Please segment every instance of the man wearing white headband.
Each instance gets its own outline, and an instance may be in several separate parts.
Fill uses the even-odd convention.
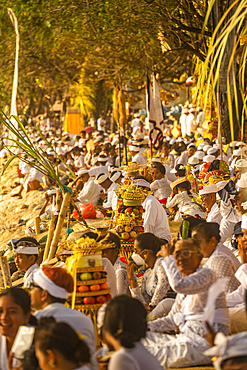
[[[68,324],[77,332],[83,335],[85,341],[89,347],[91,355],[95,352],[96,348],[95,332],[93,324],[91,319],[79,311],[74,310],[65,306],[64,304],[74,289],[74,282],[72,277],[65,269],[58,267],[51,267],[45,264],[41,269],[34,274],[34,281],[31,293],[31,305],[38,310],[34,315],[38,320],[44,317],[54,317],[57,322],[64,322]],[[91,369],[95,370],[98,368],[95,362],[92,361]]]
[[[104,189],[105,193],[105,199],[107,199],[108,200],[104,203],[103,204],[103,208],[105,209],[116,210],[117,202],[117,196],[114,190],[118,189],[120,187],[115,182],[111,181],[107,174],[105,173],[103,174],[101,174],[96,178],[95,183],[99,185]]]
[[[38,258],[39,250],[39,243],[34,238],[30,237],[25,237],[18,240],[16,239],[12,239],[11,242],[13,250],[15,261],[16,266],[19,271],[25,271],[25,276],[24,274],[23,281],[24,287],[29,288],[33,282],[33,274],[40,268],[36,263]]]
[[[88,170],[84,169],[80,169],[77,173],[84,185],[77,198],[80,203],[87,203],[91,202],[94,206],[95,207],[98,203],[100,196],[100,186],[94,182],[94,181],[90,176]]]
[[[130,153],[132,157],[132,162],[135,162],[139,164],[140,165],[146,165],[147,163],[147,158],[144,157],[140,152],[140,148],[134,145],[130,145],[129,148]]]
[[[207,218],[207,222],[217,222],[219,225],[222,219],[222,216],[216,202],[216,195],[218,191],[218,187],[214,184],[210,184],[212,185],[207,185],[202,188],[204,189],[199,190],[199,194],[201,198],[203,206],[209,211]]]
[[[171,241],[171,235],[167,216],[165,211],[163,207],[159,201],[152,195],[148,194],[142,204],[145,211],[143,214],[143,218],[144,222],[143,226],[144,228],[144,232],[148,232],[153,233],[157,237],[161,239],[166,243]],[[134,179],[133,185],[140,187],[147,191],[150,190],[150,184],[144,177],[140,176]]]

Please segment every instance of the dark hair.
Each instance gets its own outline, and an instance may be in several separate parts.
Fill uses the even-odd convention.
[[[187,180],[175,186],[179,189],[182,190],[182,189],[187,191],[188,196],[189,195],[192,195],[190,191],[191,189],[191,183]]]
[[[202,223],[205,223],[206,221],[204,219],[191,216],[185,216],[183,221],[180,227],[180,234],[182,238],[182,233],[184,222],[184,221],[188,221],[189,222],[188,237],[188,238],[192,238],[191,237],[192,232],[196,226]]]
[[[118,296],[111,300],[107,305],[104,320],[104,324],[102,330],[109,332],[112,336],[118,340],[123,347],[128,348],[134,348],[134,343],[139,341],[145,337],[147,328],[146,315],[147,315],[146,311],[144,307],[140,301],[134,298],[124,295]]]
[[[177,164],[175,167],[176,173],[177,171],[177,176],[180,177],[184,177],[186,173],[186,169],[184,165],[184,169],[179,168],[181,167],[181,164]]]
[[[157,237],[153,234],[148,232],[144,232],[144,233],[138,235],[136,239],[135,240],[139,243],[140,249],[144,250],[145,249],[151,250],[155,255],[159,251],[161,247],[164,243]]]
[[[57,323],[53,317],[48,317],[46,318],[41,318],[38,323],[38,326],[36,330],[34,339],[40,351],[45,354],[47,350],[56,350],[64,356],[67,361],[73,362],[79,365],[87,363],[90,361],[90,356],[89,349],[87,345],[84,341],[80,339],[76,332],[67,324],[63,322],[59,322]]]
[[[118,235],[112,232],[108,232],[106,236],[105,236],[101,242],[103,244],[107,244],[111,243],[115,244],[115,248],[113,249],[117,248],[119,250],[121,248],[121,244],[120,239]]]
[[[15,244],[17,247],[20,242],[29,242],[34,244],[38,247],[40,247],[40,244],[39,243],[35,238],[31,237],[24,237],[20,239],[15,243]],[[29,259],[32,255],[33,256],[35,257],[35,261],[34,262],[36,263],[38,259],[38,254],[28,254],[30,255],[26,255]]]
[[[216,159],[213,161],[212,161],[208,169],[208,172],[216,170],[219,170],[220,166],[220,160]]]
[[[226,359],[221,363],[221,368],[224,369],[224,365],[226,365],[229,360],[234,361],[234,365],[239,365],[243,364],[247,362],[247,356],[236,356],[238,357],[234,357]]]
[[[35,354],[35,348],[33,344],[28,350],[24,352],[24,358],[22,361],[22,369],[25,370],[41,370],[39,366],[39,363],[37,358]]]
[[[206,223],[201,223],[195,227],[193,228],[192,232],[197,232],[203,235],[204,239],[208,242],[210,241],[212,237],[215,237],[218,242],[220,241],[220,228],[218,223],[212,222],[204,222]]]
[[[154,164],[153,168],[157,168],[161,173],[164,177],[166,173],[166,169],[164,165],[160,163],[156,162],[155,161],[155,166]]]
[[[30,313],[31,309],[31,303],[30,298],[27,292],[23,289],[15,287],[10,287],[12,288],[8,288],[1,292],[0,297],[0,298],[4,296],[9,296],[13,299],[15,303],[21,307],[24,313],[25,314],[26,314]]]

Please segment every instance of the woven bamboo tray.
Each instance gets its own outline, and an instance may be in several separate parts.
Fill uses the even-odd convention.
[[[108,290],[103,290],[92,292],[91,291],[80,293],[81,292],[76,292],[76,298],[81,297],[96,296],[109,294],[110,293],[110,289],[106,289]]]
[[[83,280],[77,281],[76,285],[79,286],[83,285],[87,285],[102,284],[107,282],[107,278],[103,278],[105,279],[93,280],[85,280],[85,281]]]
[[[104,266],[100,266],[98,267],[89,267],[81,268],[77,268],[77,273],[84,272],[93,272],[104,271]]]

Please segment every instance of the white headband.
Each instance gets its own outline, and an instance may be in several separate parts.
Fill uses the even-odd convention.
[[[204,189],[199,190],[199,194],[200,196],[203,195],[215,193],[219,192],[218,191],[218,189],[216,185],[214,184],[209,184],[211,185],[207,185],[202,188]]]
[[[97,161],[100,162],[107,162],[108,158],[106,157],[98,157]]]
[[[95,181],[95,183],[100,185],[101,184],[109,178],[107,174],[103,173],[105,174],[99,175],[99,176]]]
[[[140,148],[132,145],[130,147],[129,145],[129,150],[132,151],[139,152],[140,150]]]
[[[11,242],[13,250],[13,253],[18,254],[29,254],[27,255],[39,254],[39,248],[34,243],[26,241],[21,241],[18,243],[18,239],[12,239]],[[17,242],[18,244],[20,245],[16,246]]]
[[[53,282],[53,281],[48,278],[46,274],[41,270],[43,269],[40,269],[36,271],[33,276],[34,282],[42,288],[42,289],[47,291],[51,296],[62,299],[66,299],[67,300],[69,296],[69,294],[64,288],[60,287]]]
[[[241,229],[243,229],[247,230],[247,214],[243,214],[245,215],[242,215],[242,218]]]
[[[77,176],[81,176],[88,173],[88,171],[89,170],[82,168],[78,170],[76,174]]]
[[[115,175],[110,176],[110,180],[114,182],[123,174],[119,171],[114,174]]]
[[[145,187],[150,188],[150,183],[146,182],[148,181],[142,180],[134,180],[133,183],[134,186],[141,186]]]
[[[57,191],[57,189],[52,189],[47,191],[47,195],[55,195]]]

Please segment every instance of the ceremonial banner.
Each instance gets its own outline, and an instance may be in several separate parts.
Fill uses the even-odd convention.
[[[164,120],[162,106],[160,96],[158,82],[153,74],[153,89],[152,89],[150,81],[147,75],[146,98],[147,113],[149,125],[149,136],[152,146],[156,149],[158,149],[163,139],[163,131],[162,124]]]

